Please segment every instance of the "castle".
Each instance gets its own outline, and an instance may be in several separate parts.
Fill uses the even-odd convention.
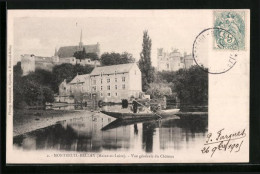
[[[78,51],[82,51],[84,48],[86,53],[97,53],[99,59],[100,55],[100,45],[99,43],[92,45],[83,45],[82,38],[82,30],[81,32],[79,45],[73,46],[68,46],[60,47],[58,51],[55,48],[55,51],[54,56],[48,57],[36,56],[33,54],[27,54],[21,55],[21,67],[23,71],[23,75],[27,75],[31,72],[34,72],[36,68],[37,69],[43,69],[48,71],[52,71],[53,67],[60,64],[67,63],[75,65],[75,64],[86,65],[93,65],[95,66],[100,65],[100,61],[96,60],[92,61],[91,59],[87,57],[83,59],[77,59],[73,57],[75,52]]]
[[[184,53],[183,57],[180,52],[176,49],[172,51],[169,53],[164,51],[163,48],[159,48],[158,50],[157,48],[157,70],[160,71],[176,71],[183,68],[183,69],[187,69],[194,65],[194,61],[192,57],[192,55],[186,55],[188,54]]]

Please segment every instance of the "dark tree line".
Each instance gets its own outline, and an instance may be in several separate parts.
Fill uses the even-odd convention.
[[[171,88],[173,92],[175,92],[181,103],[190,104],[200,105],[201,104],[206,104],[207,106],[208,98],[208,73],[207,73],[200,68],[202,67],[196,66],[192,66],[192,67],[186,70],[187,69],[181,69],[177,71],[173,72],[174,71],[167,71],[159,72],[157,73],[157,77],[158,83],[163,82],[161,81],[169,83]]]
[[[125,52],[121,54],[119,53],[111,52],[113,53],[107,53],[107,52],[101,55],[101,62],[102,66],[114,65],[121,64],[133,63],[135,62],[135,58],[133,58],[132,54]]]
[[[73,56],[77,59],[84,59],[89,58],[93,61],[94,60],[98,60],[99,59],[97,54],[95,53],[86,53],[86,51],[84,47],[82,51],[76,51]]]
[[[23,105],[29,105],[33,106],[38,105],[42,105],[46,102],[54,102],[54,93],[58,93],[59,85],[66,78],[68,82],[72,80],[77,74],[85,74],[89,73],[93,70],[94,66],[84,66],[78,65],[64,64],[58,65],[54,67],[52,72],[47,71],[42,69],[37,69],[33,72],[25,76],[22,76],[21,62],[18,62],[14,67],[14,83],[13,87],[14,95],[14,108],[20,108],[25,106]]]

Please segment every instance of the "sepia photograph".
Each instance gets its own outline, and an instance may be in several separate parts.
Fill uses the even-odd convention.
[[[8,10],[7,61],[8,65],[7,112],[7,163],[13,163],[177,163],[222,162],[249,162],[249,62],[250,10],[237,10]]]

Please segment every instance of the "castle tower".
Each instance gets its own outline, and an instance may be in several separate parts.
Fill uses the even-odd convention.
[[[21,55],[21,67],[23,72],[23,76],[27,75],[31,72],[34,72],[35,70],[35,57],[32,53],[31,55],[29,54],[24,54],[26,55]]]
[[[56,47],[55,50],[54,56],[58,56],[58,53]]]
[[[59,58],[58,53],[56,47],[55,50],[54,56],[52,56],[52,59],[53,63],[58,63],[59,62]]]
[[[81,30],[80,39],[79,46],[79,50],[82,50],[83,48],[82,35],[82,28]]]
[[[162,70],[162,66],[161,68],[162,65],[163,57],[163,48],[158,48],[157,51],[157,70],[160,71]]]

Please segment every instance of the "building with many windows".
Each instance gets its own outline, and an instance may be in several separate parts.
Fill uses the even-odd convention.
[[[59,86],[59,96],[74,96],[78,95],[85,96],[91,96],[95,95],[98,99],[107,102],[121,102],[122,99],[128,99],[128,101],[131,97],[138,98],[142,91],[141,72],[136,63],[129,63],[131,64],[110,65],[112,66],[95,67],[93,71],[89,74],[81,75],[77,75],[72,81],[67,84],[65,79]]]

